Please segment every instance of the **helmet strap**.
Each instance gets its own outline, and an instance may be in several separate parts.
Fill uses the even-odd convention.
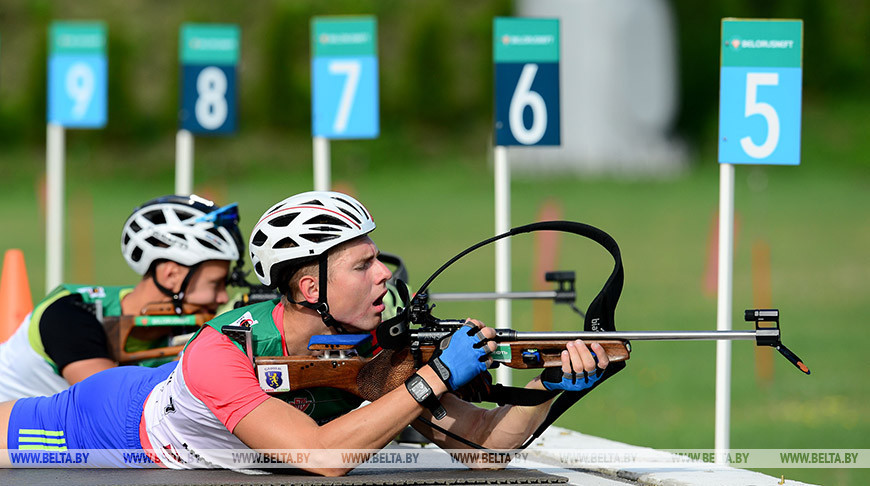
[[[189,270],[182,282],[178,292],[174,292],[168,289],[159,283],[156,277],[157,272],[152,273],[151,278],[156,287],[165,295],[171,298],[174,310],[177,315],[183,315],[183,300],[185,296],[187,287],[193,275],[201,264],[199,263],[187,267]]]
[[[327,252],[325,252],[318,258],[319,266],[319,295],[317,303],[311,303],[304,300],[297,302],[290,299],[291,302],[313,310],[318,313],[325,324],[335,330],[337,333],[342,334],[347,332],[339,321],[334,318],[329,311],[329,306],[327,302],[328,259]]]

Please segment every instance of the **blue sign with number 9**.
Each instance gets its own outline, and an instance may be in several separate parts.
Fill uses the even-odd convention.
[[[48,121],[72,128],[95,128],[105,126],[107,117],[106,97],[107,91],[106,73],[107,69],[105,57],[97,55],[55,55],[49,60],[49,78]]]

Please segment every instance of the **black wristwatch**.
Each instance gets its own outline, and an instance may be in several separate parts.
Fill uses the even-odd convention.
[[[446,416],[446,411],[434,393],[430,385],[419,375],[416,373],[405,381],[406,388],[412,397],[419,403],[428,409],[432,413],[435,418],[439,420]]]

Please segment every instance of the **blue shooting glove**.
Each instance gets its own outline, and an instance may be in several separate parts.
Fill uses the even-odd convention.
[[[561,367],[551,367],[545,369],[541,376],[541,381],[543,385],[547,390],[570,391],[581,391],[590,388],[599,381],[605,370],[596,367],[596,371],[575,373],[573,372],[563,372]]]
[[[490,351],[486,344],[487,340],[477,327],[465,324],[448,337],[443,339],[429,361],[429,365],[447,386],[449,390],[453,391],[470,381],[486,369],[486,362]]]

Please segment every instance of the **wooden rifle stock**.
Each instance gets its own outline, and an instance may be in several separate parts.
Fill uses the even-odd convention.
[[[409,348],[397,350],[384,349],[373,357],[333,355],[333,351],[343,352],[353,347],[332,345],[312,348],[330,352],[323,356],[289,356],[255,357],[255,366],[276,365],[287,365],[287,378],[291,391],[316,387],[327,387],[339,389],[369,401],[373,401],[399,386],[417,371],[415,360]],[[498,343],[504,359],[499,358],[499,363],[517,369],[528,369],[561,366],[560,355],[568,340],[548,340],[544,341],[511,341]],[[615,340],[590,341],[583,341],[588,345],[597,342],[603,346],[611,362],[629,360],[630,350],[625,341]],[[428,362],[435,350],[435,346],[420,346],[420,359],[422,363]],[[510,355],[508,360],[505,346],[510,347]]]
[[[135,331],[149,328],[155,333],[167,333],[170,326],[189,326],[201,327],[204,323],[213,318],[213,314],[200,313],[177,316],[170,302],[147,305],[142,311],[142,315],[128,315],[105,317],[103,323],[112,359],[122,365],[134,364],[141,361],[179,355],[185,345],[167,346],[132,352],[127,352],[127,341]]]

